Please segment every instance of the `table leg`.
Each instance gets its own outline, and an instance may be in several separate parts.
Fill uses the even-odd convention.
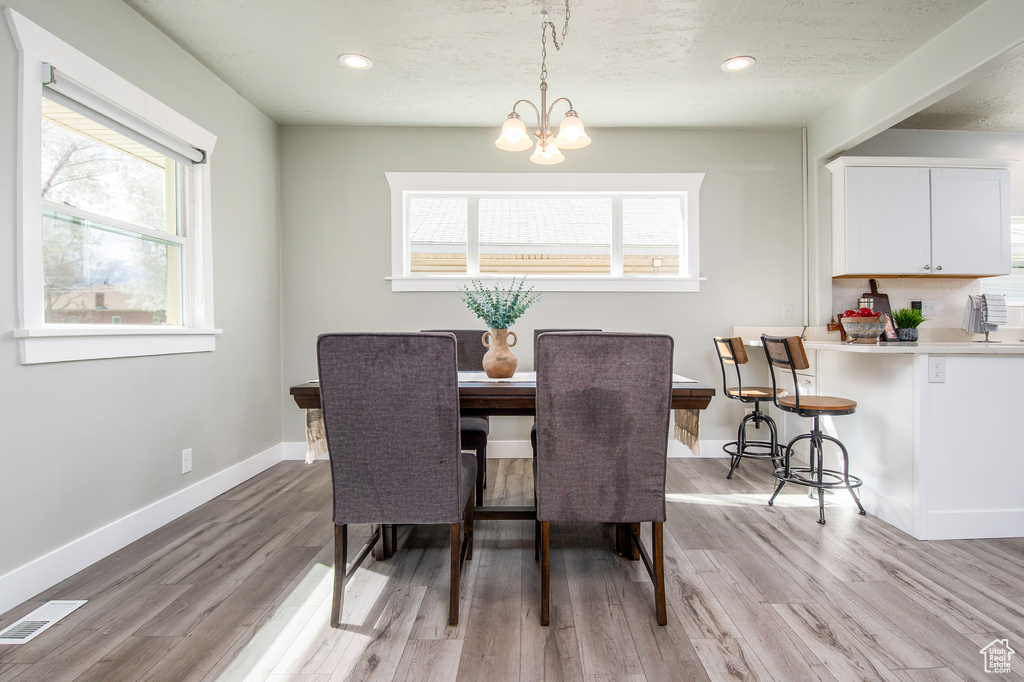
[[[397,526],[390,524],[382,524],[380,528],[380,536],[372,554],[377,561],[383,561],[393,556],[395,549],[395,545],[397,534]]]
[[[638,561],[640,558],[638,548],[633,544],[631,535],[634,530],[639,533],[640,528],[640,524],[620,523],[616,524],[616,548],[618,555],[626,558],[632,561]]]

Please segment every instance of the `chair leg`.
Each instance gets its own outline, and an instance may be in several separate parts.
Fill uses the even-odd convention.
[[[837,439],[827,435],[823,435],[823,438],[835,443],[841,450],[843,461],[843,465],[844,481],[847,487],[855,501],[861,515],[867,515],[854,487],[851,488],[849,474],[849,457],[848,452],[843,443]]]
[[[541,543],[541,626],[549,626],[550,594],[550,522],[540,522]]]
[[[476,449],[477,465],[476,496],[476,506],[483,506],[483,493],[486,481],[486,446],[482,445]]]
[[[460,561],[460,523],[450,524],[450,592],[449,615],[448,625],[454,627],[458,625],[459,605]]]
[[[814,430],[818,435],[811,440],[811,454],[812,466],[816,467],[816,473],[819,513],[819,518],[818,523],[823,525],[826,524],[824,503],[823,472],[824,462],[823,443],[817,428],[818,424],[817,418],[815,418]]]
[[[738,431],[736,446],[736,455],[732,457],[731,464],[727,479],[731,480],[733,477],[733,472],[739,466],[745,446],[745,428],[747,420],[745,417],[741,422]]]
[[[538,561],[540,560],[541,531],[541,521],[535,521],[535,560]]]
[[[465,556],[466,560],[472,560],[473,546],[474,520],[474,512],[473,495],[468,498],[464,512],[465,534],[465,541],[467,544],[466,554]]]
[[[339,628],[343,604],[347,570],[347,524],[335,524],[335,552],[334,585],[331,619],[331,628]]]
[[[664,568],[663,527],[662,522],[652,522],[652,546],[654,574],[653,578],[655,593],[657,620],[659,626],[667,626],[667,613]]]

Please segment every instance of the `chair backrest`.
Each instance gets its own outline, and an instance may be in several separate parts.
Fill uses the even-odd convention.
[[[600,332],[600,329],[579,329],[557,328],[550,328],[546,329],[537,329],[534,331],[533,340],[534,343],[533,366],[535,372],[538,366],[537,343],[541,334],[548,333],[575,332]]]
[[[779,388],[776,373],[776,369],[787,371],[792,377],[794,387],[795,407],[799,411],[799,384],[795,371],[809,368],[809,363],[800,336],[784,337],[773,337],[762,334],[761,338],[769,368],[775,395],[774,402],[778,407],[779,401]]]
[[[665,521],[665,476],[672,384],[673,339],[667,335],[575,332],[571,333],[547,333],[539,337],[537,353],[540,367],[537,379],[537,518],[543,521],[624,522]]]
[[[459,491],[460,424],[455,336],[447,333],[341,333],[320,335],[317,344],[321,402],[333,480],[335,523],[455,523],[460,519],[462,507]]]
[[[441,332],[454,334],[457,341],[457,355],[458,371],[483,371],[482,360],[488,349],[482,343],[483,336],[489,330],[457,329],[430,329],[421,331],[429,333]]]
[[[727,397],[734,399],[742,399],[742,381],[739,366],[748,362],[748,358],[741,337],[719,337],[715,336],[713,339],[723,378],[723,389]],[[730,393],[726,370],[726,365],[734,366],[736,377],[736,394]]]

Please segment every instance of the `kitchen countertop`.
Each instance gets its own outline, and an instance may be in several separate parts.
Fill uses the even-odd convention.
[[[858,343],[849,344],[835,341],[809,341],[804,343],[805,349],[810,350],[871,354],[918,354],[941,355],[1024,355],[1024,343],[1006,343],[935,342],[862,344]]]

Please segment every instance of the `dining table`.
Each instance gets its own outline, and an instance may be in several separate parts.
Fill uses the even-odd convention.
[[[458,375],[458,391],[461,417],[517,416],[535,416],[536,400],[536,374],[531,371],[516,372],[512,378],[489,378],[484,372],[460,371]],[[707,408],[716,392],[714,388],[678,374],[673,374],[671,409],[702,410]],[[473,519],[509,521],[536,520],[536,506],[484,506],[475,507]],[[298,407],[308,410],[321,408],[319,382],[314,380],[291,386],[289,391]],[[631,538],[631,524],[616,524],[616,543],[619,554],[634,560],[640,558]],[[394,532],[381,533],[385,537],[383,551],[385,558],[393,552]]]

